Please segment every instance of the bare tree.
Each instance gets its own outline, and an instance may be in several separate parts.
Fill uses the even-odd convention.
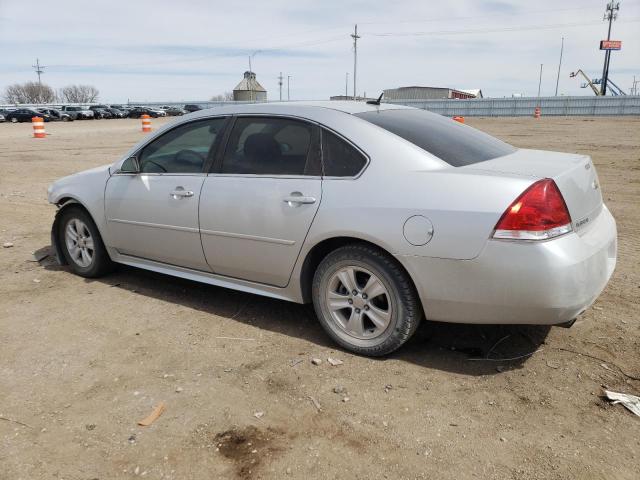
[[[45,84],[40,84],[36,82],[26,82],[22,84],[14,84],[6,87],[3,97],[6,103],[17,104],[35,104],[50,103],[55,101],[56,96],[53,88]]]
[[[70,103],[92,103],[97,101],[99,94],[99,90],[93,86],[89,85],[70,85],[62,88],[59,92],[60,100]]]
[[[211,97],[211,101],[232,101],[234,100],[233,96],[233,92],[231,92],[227,91],[222,94],[215,95]]]

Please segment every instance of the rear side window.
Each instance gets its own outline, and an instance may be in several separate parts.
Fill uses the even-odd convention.
[[[164,134],[145,147],[139,157],[141,173],[201,173],[216,139],[226,122],[226,118],[216,118],[192,122],[177,127]]]
[[[355,115],[401,137],[455,167],[465,166],[492,159],[513,153],[516,149],[510,145],[494,137],[440,115],[423,110],[411,109],[371,111]]]
[[[364,167],[367,161],[363,154],[361,153],[352,146],[331,132],[324,130],[322,132],[322,153],[324,176],[331,177],[352,177],[357,175]]]
[[[236,120],[228,142],[223,160],[221,173],[240,174],[275,175],[319,175],[315,167],[317,155],[313,154],[312,144],[314,137],[314,126],[305,122],[282,118],[248,117],[241,117]]]

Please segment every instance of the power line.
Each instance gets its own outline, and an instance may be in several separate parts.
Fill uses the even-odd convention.
[[[601,24],[598,22],[572,22],[574,23],[552,24],[545,24],[525,26],[475,29],[447,30],[421,31],[415,32],[386,32],[382,33],[368,32],[363,33],[366,36],[374,36],[385,37],[390,36],[405,37],[416,36],[439,35],[477,34],[490,33],[511,32],[550,29],[597,25]],[[640,17],[628,19],[625,23],[631,23],[640,21]]]

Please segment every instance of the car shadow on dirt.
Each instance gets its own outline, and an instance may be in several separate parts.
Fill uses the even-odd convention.
[[[340,349],[326,334],[317,320],[311,305],[302,305],[209,285],[127,266],[119,266],[114,273],[100,279],[85,279],[87,283],[99,282],[140,295],[176,304],[273,332],[303,339],[324,348]],[[528,359],[540,349],[550,330],[550,326],[452,324],[428,321],[424,321],[412,339],[398,351],[386,357],[373,361],[402,360],[428,368],[475,376],[498,374],[506,370],[521,368]],[[44,268],[71,273],[68,268],[60,266],[50,257],[40,263]]]

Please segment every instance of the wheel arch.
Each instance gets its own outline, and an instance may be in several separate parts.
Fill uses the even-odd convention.
[[[78,207],[85,211],[90,216],[102,236],[102,234],[98,226],[89,209],[79,200],[70,196],[64,196],[54,203],[58,209],[55,215],[51,230],[51,244],[55,252],[56,258],[60,265],[68,265],[59,241],[59,224],[62,213],[71,207]]]
[[[376,249],[387,255],[407,276],[410,280],[413,286],[417,290],[414,280],[409,272],[405,267],[393,254],[383,247],[369,240],[351,236],[337,236],[323,239],[315,245],[307,252],[300,271],[300,286],[303,303],[312,303],[312,287],[313,277],[318,266],[323,259],[333,251],[341,247],[352,244],[362,244],[367,245]]]

